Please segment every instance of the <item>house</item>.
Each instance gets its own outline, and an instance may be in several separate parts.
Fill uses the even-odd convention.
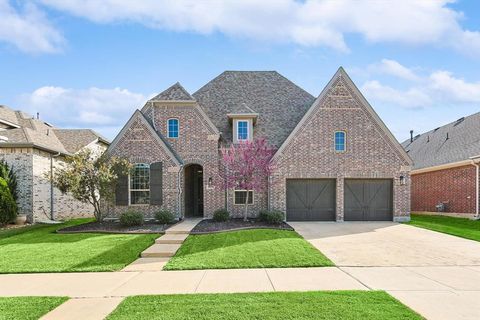
[[[402,144],[414,162],[414,166],[411,175],[412,184],[411,189],[412,211],[437,211],[436,205],[444,204],[446,212],[479,214],[479,201],[480,193],[479,189],[480,141],[480,112],[467,117],[463,117],[453,122],[425,133],[414,136],[412,130],[410,139],[406,140]]]
[[[61,163],[65,156],[73,154],[86,148],[99,155],[105,151],[109,143],[106,139],[90,129],[60,129],[39,119],[21,111],[15,111],[8,107],[0,105],[0,160],[5,160],[15,171],[18,182],[18,202],[19,214],[25,214],[30,222],[46,220],[61,220],[76,217],[93,216],[93,207],[75,200],[69,195],[64,195],[57,189],[52,186],[48,178],[53,168]]]
[[[122,177],[117,186],[115,203],[108,208],[108,218],[118,218],[119,214],[129,209],[140,210],[149,218],[157,210],[166,209],[175,213],[179,218],[195,216],[210,217],[215,209],[227,208],[233,216],[241,216],[246,199],[246,190],[221,190],[215,187],[219,178],[219,147],[263,136],[277,150],[273,159],[276,169],[266,182],[267,191],[260,193],[250,191],[249,214],[254,216],[262,209],[277,209],[285,212],[287,220],[316,220],[323,221],[374,220],[405,221],[409,219],[410,205],[410,184],[409,173],[412,161],[341,67],[316,99],[311,95],[275,71],[225,71],[191,95],[178,83],[146,102],[142,109],[134,113],[107,150],[108,155],[128,158],[135,166],[129,177]]]

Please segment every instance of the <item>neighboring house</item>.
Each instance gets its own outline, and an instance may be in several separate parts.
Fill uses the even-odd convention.
[[[52,187],[48,177],[54,167],[63,161],[64,156],[73,154],[85,148],[91,149],[95,154],[99,155],[105,151],[108,146],[109,142],[91,129],[58,129],[49,124],[20,111],[15,111],[5,106],[0,106],[0,159],[4,159],[8,164],[12,166],[17,176],[19,193],[18,200],[19,214],[25,214],[30,222],[40,221],[49,219],[60,220],[76,217],[91,216],[93,212],[93,207],[75,200],[69,195],[64,195],[57,189]]]
[[[150,217],[156,210],[169,209],[179,217],[200,216],[211,217],[214,210],[225,207],[235,216],[241,216],[246,197],[246,190],[233,190],[223,191],[215,187],[218,183],[220,162],[219,147],[262,136],[277,149],[273,161],[277,169],[265,183],[267,191],[260,193],[251,192],[249,214],[254,216],[262,209],[276,209],[286,212],[286,220],[387,220],[404,221],[409,219],[410,207],[410,182],[409,175],[411,160],[362,95],[341,67],[319,96],[314,97],[275,71],[227,71],[221,74],[191,95],[178,83],[148,101],[142,109],[136,111],[112,143],[107,151],[109,155],[128,158],[136,166],[131,176],[121,178],[116,191],[116,203],[108,209],[108,217],[115,218],[127,209],[140,210]]]
[[[411,131],[411,139],[401,143],[414,162],[414,169],[411,173],[412,185],[412,211],[436,211],[436,206],[441,203],[445,203],[447,212],[479,214],[479,199],[480,195],[479,186],[480,144],[480,112],[467,117],[461,118],[451,123],[414,137]]]

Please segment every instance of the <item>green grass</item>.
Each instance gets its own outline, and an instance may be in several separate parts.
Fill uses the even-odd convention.
[[[300,267],[333,266],[332,262],[294,231],[259,229],[247,230],[199,235],[190,235],[175,255],[163,269],[167,270],[219,269],[234,268]]]
[[[179,295],[141,296],[127,297],[107,319],[111,320],[130,319],[147,319],[152,320],[163,319],[176,320],[183,319],[207,320],[233,319],[237,320],[256,319],[268,320],[287,319],[291,320],[312,319],[367,319],[371,320],[380,319],[423,319],[417,314],[383,291],[325,291],[323,292],[289,292],[261,293],[226,294],[201,294]]]
[[[433,216],[425,215],[411,214],[411,220],[408,224],[423,228],[448,234],[460,237],[477,241],[480,241],[480,221],[471,220],[466,218],[461,218],[444,216],[434,215]]]
[[[158,235],[154,234],[140,235],[83,233],[73,234],[59,234],[55,232],[57,229],[91,221],[90,219],[76,219],[60,225],[36,225],[19,229],[0,231],[0,273],[62,272],[112,271],[119,270],[135,260],[143,250],[150,246]]]
[[[54,309],[69,298],[64,297],[0,297],[0,320],[36,320],[45,314]]]

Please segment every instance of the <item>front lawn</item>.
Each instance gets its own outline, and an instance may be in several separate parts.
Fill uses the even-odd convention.
[[[383,291],[325,291],[323,292],[286,292],[264,293],[220,294],[161,295],[157,296],[139,296],[127,297],[107,319],[112,320],[129,319],[148,319],[153,320],[162,319],[175,320],[196,319],[200,320],[233,319],[237,320],[256,319],[268,320],[287,319],[293,320],[322,319],[367,319],[371,320],[396,319],[423,319],[419,315]]]
[[[58,225],[37,225],[25,228],[8,230],[0,232],[0,273],[60,272],[112,271],[121,269],[135,260],[143,250],[150,246],[158,236],[157,234],[138,235],[81,233],[75,234],[59,234],[55,232],[57,229],[91,221],[90,219],[77,219]]]
[[[65,297],[0,297],[0,320],[36,320],[69,299]]]
[[[460,237],[477,241],[480,241],[480,221],[471,220],[466,218],[461,218],[435,215],[431,216],[429,215],[425,215],[411,214],[411,220],[408,224],[423,228],[448,234]]]
[[[190,235],[172,259],[168,262],[164,268],[166,270],[220,269],[241,268],[305,267],[332,266],[332,262],[294,231],[258,229],[199,235]]]

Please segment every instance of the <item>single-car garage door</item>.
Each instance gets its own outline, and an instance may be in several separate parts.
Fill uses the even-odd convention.
[[[334,179],[287,179],[287,221],[335,221],[335,192],[336,184]]]
[[[344,202],[344,221],[392,221],[393,216],[392,201],[392,180],[386,179],[345,179]]]

